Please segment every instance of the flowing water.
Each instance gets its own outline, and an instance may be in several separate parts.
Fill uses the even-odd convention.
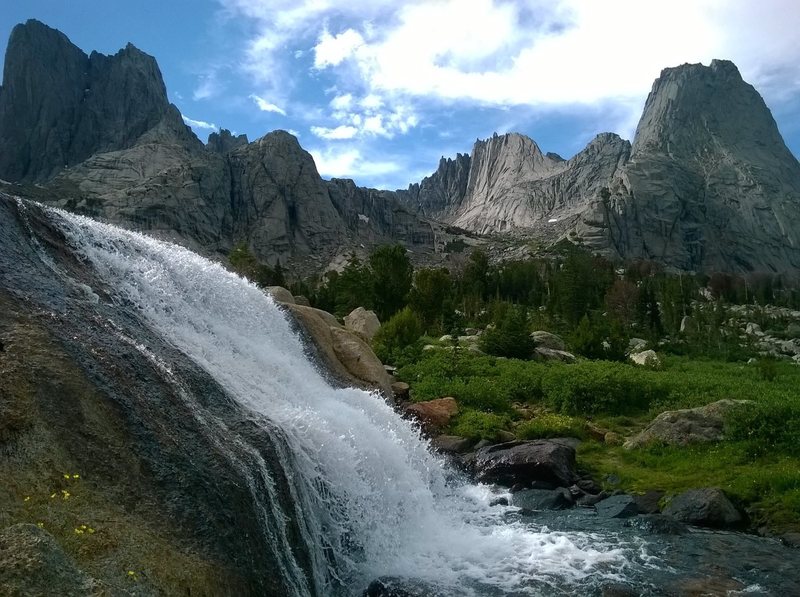
[[[697,562],[696,552],[713,555],[713,536],[728,554],[744,546],[729,567],[716,575],[735,579],[731,591],[787,593],[786,576],[799,569],[797,558],[780,556],[790,551],[778,545],[751,538],[722,541],[731,534],[693,533],[691,539],[650,537],[615,523],[601,523],[589,513],[530,518],[519,516],[513,508],[489,505],[498,490],[465,482],[432,453],[416,428],[398,416],[379,396],[359,390],[333,388],[305,354],[302,343],[277,305],[255,286],[188,250],[57,210],[47,210],[78,254],[88,261],[111,290],[120,309],[135,309],[150,327],[212,375],[227,392],[257,418],[267,417],[287,437],[284,459],[289,465],[295,512],[275,512],[277,500],[269,499],[269,470],[258,471],[260,481],[250,483],[255,502],[265,511],[262,527],[281,554],[283,571],[298,595],[358,594],[376,577],[410,578],[440,595],[598,594],[603,586],[620,582],[636,588],[634,593],[661,594],[666,583],[713,576]],[[313,553],[314,578],[304,578],[282,534],[280,519],[302,517],[303,534]],[[762,561],[734,561],[756,553],[765,550],[759,557],[775,564],[766,572]],[[216,423],[197,406],[197,418],[209,426]]]

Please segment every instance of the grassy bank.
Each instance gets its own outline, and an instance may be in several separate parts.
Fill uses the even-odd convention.
[[[766,526],[774,530],[800,529],[800,367],[784,362],[746,364],[672,356],[664,358],[658,370],[621,363],[584,360],[574,364],[542,363],[477,355],[464,351],[427,351],[417,360],[401,368],[398,375],[410,384],[414,401],[453,395],[462,409],[449,431],[472,438],[496,439],[500,430],[508,430],[525,439],[570,435],[585,439],[578,452],[579,464],[610,488],[636,492],[654,488],[676,493],[694,487],[719,486],[749,512],[754,526]],[[628,451],[615,441],[601,441],[603,431],[613,432],[609,438],[633,436],[662,411],[699,406],[727,398],[753,401],[726,419],[725,441],[682,448],[657,445]]]

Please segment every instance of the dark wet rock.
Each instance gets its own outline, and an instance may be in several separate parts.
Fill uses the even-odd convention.
[[[661,509],[660,504],[661,500],[665,497],[665,492],[660,490],[648,490],[647,492],[633,496],[640,513],[645,514],[655,514],[659,513]]]
[[[800,532],[788,532],[780,536],[780,541],[785,545],[789,547],[796,548],[800,548]]]
[[[728,527],[737,525],[743,522],[743,516],[730,501],[722,490],[717,488],[702,488],[689,490],[673,498],[663,510],[663,514],[685,523],[702,526],[717,527]]]
[[[601,501],[604,500],[610,496],[610,494],[606,492],[602,492],[595,494],[586,494],[580,497],[576,501],[576,505],[587,508],[591,508]]]
[[[595,508],[599,516],[606,518],[626,518],[637,515],[639,511],[638,507],[634,498],[629,495],[623,494],[609,497],[596,503]]]
[[[304,544],[282,459],[284,437],[268,423],[245,411],[201,368],[143,324],[137,314],[110,300],[110,289],[67,248],[61,235],[34,204],[22,207],[0,193],[0,334],[7,349],[0,356],[0,452],[0,478],[14,481],[0,483],[3,525],[35,520],[70,554],[79,570],[89,571],[98,582],[116,586],[129,569],[148,581],[154,594],[237,594],[280,595],[293,593],[261,522],[261,513],[276,507],[291,515],[275,523],[285,525],[286,539],[305,577],[311,579],[309,551]],[[60,561],[49,540],[26,527],[10,546],[29,541]],[[135,346],[120,339],[135,338],[175,375],[167,374]],[[260,461],[269,468],[272,490],[258,473]],[[71,280],[89,286],[101,300],[88,300],[86,290]],[[89,537],[78,534],[84,524],[97,531]],[[54,594],[31,589],[20,594]],[[219,426],[203,424],[203,418],[219,422]],[[20,568],[9,564],[0,575]],[[16,594],[0,585],[0,594]],[[63,560],[56,569],[70,569]],[[85,577],[69,574],[77,583]]]
[[[629,585],[618,583],[604,585],[601,589],[601,597],[640,597],[641,591],[634,588]]]
[[[624,524],[628,527],[634,528],[643,533],[650,535],[678,535],[688,532],[688,528],[682,523],[670,517],[658,514],[647,514],[627,519]]]
[[[363,597],[430,597],[436,593],[433,589],[422,582],[408,579],[388,578],[382,578],[371,582],[368,587],[363,593]]]
[[[0,593],[7,595],[79,595],[108,594],[110,588],[79,569],[73,559],[66,554],[53,536],[44,530],[32,524],[17,524],[0,531]],[[154,594],[151,588],[141,587],[142,594]]]
[[[572,485],[578,478],[575,469],[575,448],[555,440],[536,440],[513,442],[486,447],[477,451],[474,464],[476,481],[501,484],[510,487],[516,484],[527,486],[536,481],[542,481],[564,487]]]
[[[543,510],[561,510],[573,507],[573,500],[572,496],[568,490],[564,488],[552,489],[554,490],[536,489],[530,489],[514,493],[512,499],[512,505],[519,508],[532,511]]]
[[[403,402],[409,400],[410,387],[408,383],[396,381],[398,382],[392,382],[391,386],[394,398],[396,402]]]
[[[509,506],[509,501],[507,497],[503,496],[504,497],[500,497],[492,499],[489,504],[491,506]]]
[[[587,494],[597,494],[601,492],[601,488],[593,479],[589,478],[581,478],[576,482],[577,487]]]

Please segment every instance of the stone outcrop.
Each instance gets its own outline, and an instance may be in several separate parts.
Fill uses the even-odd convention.
[[[722,490],[715,488],[702,488],[689,490],[673,498],[663,510],[664,515],[689,524],[711,527],[728,527],[736,525],[743,521],[742,515],[730,501]]]
[[[575,468],[575,450],[567,441],[551,440],[536,440],[512,442],[485,447],[478,450],[473,461],[476,481],[484,483],[495,483],[509,487],[513,485],[529,486],[535,482],[543,482],[559,487],[570,487],[578,478]]]
[[[358,387],[370,390],[379,390],[387,399],[392,397],[391,379],[380,361],[366,342],[356,334],[342,327],[331,314],[321,310],[291,303],[283,303],[288,313],[292,316],[302,332],[314,357],[322,363],[334,382],[345,385]]]
[[[415,403],[409,405],[404,409],[407,413],[420,422],[423,429],[430,435],[434,434],[447,426],[451,420],[459,411],[457,403],[455,399],[451,397],[445,397],[428,401]]]
[[[358,307],[344,318],[345,327],[358,334],[368,341],[371,341],[382,325],[374,311],[364,309],[363,307]]]
[[[698,408],[667,411],[660,414],[641,432],[626,442],[623,447],[630,449],[641,447],[656,443],[669,445],[686,446],[691,444],[718,441],[724,439],[724,417],[733,410],[749,401],[725,399]]]

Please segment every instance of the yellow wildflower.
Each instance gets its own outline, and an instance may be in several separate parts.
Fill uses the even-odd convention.
[[[78,474],[73,474],[72,477],[74,479],[79,479],[80,477],[80,475]]]
[[[70,479],[70,475],[67,473],[66,473],[62,476],[66,479]]]
[[[24,502],[27,502],[31,500],[30,496],[26,496],[24,499]]]

